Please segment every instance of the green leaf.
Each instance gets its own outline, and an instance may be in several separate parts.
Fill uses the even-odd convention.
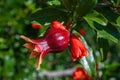
[[[120,26],[120,16],[119,16],[116,21],[118,23],[116,24]]]
[[[94,22],[91,20],[85,17],[84,18],[91,28],[95,29],[96,31],[95,25],[94,27]]]
[[[85,45],[88,50],[89,54],[89,56],[85,57],[80,60],[80,62],[85,69],[90,75],[95,76],[96,74],[96,69],[95,60],[93,55],[93,51],[92,48],[90,48],[87,44],[87,43],[83,37],[81,35],[81,40],[83,41]]]
[[[106,8],[98,8],[95,10],[102,14],[104,15],[104,16],[109,22],[116,23],[116,20],[120,15],[114,12],[109,8],[107,7],[108,8],[104,7]]]
[[[92,73],[89,65],[85,57],[83,57],[80,61],[80,62],[85,70],[86,70],[89,75],[93,74]]]
[[[97,2],[97,0],[78,0],[76,4],[77,5],[73,5],[77,8],[75,9],[80,17],[85,15],[93,9]],[[88,4],[85,3],[90,3]]]
[[[86,17],[84,18],[91,28],[95,29],[97,32],[97,38],[102,38],[111,40],[117,43],[118,43],[119,35],[119,33],[115,26],[110,23],[107,24],[107,26],[103,26],[88,18],[88,20]]]
[[[101,14],[96,11],[92,11],[94,12],[87,14],[84,18],[85,20],[89,19],[89,20],[97,22],[97,23],[102,25],[105,26],[106,26],[108,22],[106,18]]]
[[[61,0],[63,3],[65,7],[68,11],[71,11],[72,9],[72,3],[71,5],[72,1],[71,3],[72,0]]]
[[[46,4],[53,5],[57,5],[55,6],[60,5],[60,1],[58,0],[51,0],[46,2],[48,3]]]
[[[107,59],[107,55],[109,50],[109,44],[107,39],[99,38],[98,39],[99,46],[101,53],[101,57],[102,61],[105,61]]]
[[[117,43],[118,43],[118,39],[113,36],[104,30],[100,30],[102,31],[97,31],[97,38],[102,38],[111,40]]]
[[[88,58],[87,56],[86,58],[88,62],[93,75],[95,76],[96,74],[96,69],[95,60],[93,55],[93,51],[92,48],[89,47],[88,50],[89,54]]]
[[[53,8],[45,8],[41,10],[39,10],[31,15],[31,21],[33,21],[33,20],[38,22],[42,24],[46,23],[47,22],[51,22],[55,20],[63,21],[67,21],[65,20],[68,19],[67,14],[66,16],[67,12],[64,11],[59,9]]]

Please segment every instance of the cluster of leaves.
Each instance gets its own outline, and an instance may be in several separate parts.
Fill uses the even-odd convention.
[[[0,57],[0,80],[18,80],[25,79],[29,80],[35,78],[43,77],[43,79],[45,79],[42,75],[42,71],[40,74],[36,72],[33,66],[36,62],[33,60],[28,60],[29,55],[27,50],[21,46],[24,42],[19,38],[20,34],[24,34],[32,38],[40,37],[46,30],[49,26],[49,22],[50,23],[54,20],[58,20],[64,23],[65,24],[68,22],[74,22],[74,24],[72,28],[72,30],[79,34],[80,33],[78,33],[81,28],[85,30],[86,32],[84,38],[82,37],[83,42],[85,43],[89,51],[90,55],[90,56],[79,61],[73,62],[72,63],[71,58],[69,54],[68,55],[69,51],[67,50],[60,54],[55,55],[51,54],[49,54],[45,58],[42,65],[40,66],[42,67],[41,71],[44,70],[62,70],[64,69],[82,65],[90,75],[96,78],[96,76],[100,79],[104,80],[113,78],[116,79],[120,79],[120,71],[118,71],[120,66],[119,61],[120,63],[120,49],[119,51],[120,45],[120,8],[119,10],[120,5],[120,1],[118,0],[85,0],[35,0],[37,1],[31,0],[24,1],[16,0],[1,0],[0,3]],[[43,25],[44,25],[44,28],[37,30],[33,29],[30,25],[30,24],[33,20],[34,21],[38,22]],[[97,67],[99,68],[96,72],[96,62],[99,66]],[[68,80],[71,78],[67,77],[64,79]],[[56,78],[53,79],[61,80],[62,79]],[[85,4],[88,3],[90,4]]]

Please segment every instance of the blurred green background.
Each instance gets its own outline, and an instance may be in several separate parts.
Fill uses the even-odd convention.
[[[47,7],[56,7],[62,9],[64,8],[62,2],[59,0],[0,0],[0,80],[71,80],[71,75],[67,76],[53,77],[51,78],[44,76],[43,72],[46,71],[54,71],[59,70],[63,71],[66,69],[75,67],[80,66],[79,61],[73,62],[72,62],[70,54],[68,49],[61,53],[56,55],[52,54],[48,54],[43,60],[43,62],[41,65],[41,69],[40,71],[36,71],[35,66],[36,59],[29,60],[29,55],[30,54],[28,50],[22,46],[25,42],[21,39],[20,40],[20,35],[25,35],[32,38],[36,38],[41,36],[40,34],[45,32],[46,28],[42,29],[44,30],[38,29],[33,29],[31,26],[31,20],[35,20],[33,19],[35,18],[31,19],[31,17],[32,13]],[[112,27],[112,29],[110,26],[110,30],[108,29],[107,29],[115,38],[110,36],[105,33],[108,36],[102,36],[106,38],[101,38],[101,35],[95,31],[98,31],[102,29],[97,27],[95,30],[89,26],[86,22],[81,21],[76,23],[78,27],[74,28],[77,31],[79,27],[85,29],[86,33],[85,38],[90,47],[93,49],[95,61],[99,66],[98,72],[95,73],[100,74],[96,76],[98,80],[120,80],[120,32],[120,13],[118,8],[117,18],[116,19],[116,15],[108,14],[106,11],[105,14],[102,14],[108,19],[108,23],[109,21],[113,23],[112,26],[117,26],[117,28]],[[40,23],[46,23],[44,17],[39,21],[44,21]],[[119,2],[119,0],[109,0],[107,1],[114,2]],[[98,4],[102,2],[102,0],[98,0]],[[41,24],[47,26],[48,28],[49,22],[48,21],[48,25],[44,24]],[[119,40],[116,44],[116,37]],[[84,19],[86,19],[91,15],[89,15]],[[116,4],[112,4],[113,7]],[[100,21],[102,20],[94,19],[96,20]],[[98,34],[100,38],[96,38],[98,37]],[[102,52],[106,54],[99,53]],[[103,19],[103,21],[107,21],[105,20]],[[60,13],[59,16],[61,16]],[[115,20],[115,24],[114,21],[114,19]],[[49,15],[49,10],[48,13]],[[102,16],[97,16],[100,17]]]

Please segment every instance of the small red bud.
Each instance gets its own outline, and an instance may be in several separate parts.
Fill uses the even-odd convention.
[[[32,23],[32,26],[34,29],[43,28],[43,26],[39,24],[35,23]]]
[[[79,31],[82,36],[85,36],[85,30],[84,29],[80,29]]]

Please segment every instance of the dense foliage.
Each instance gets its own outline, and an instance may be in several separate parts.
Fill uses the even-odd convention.
[[[63,0],[0,0],[0,80],[38,80],[42,79],[43,80],[71,80],[73,76],[69,75],[49,76],[45,75],[45,71],[49,71],[51,75],[53,70],[54,71],[66,71],[66,69],[76,68],[79,66],[84,68],[91,77],[92,75],[92,79],[111,80],[119,80],[120,78],[120,1],[118,0]],[[29,57],[29,53],[27,49],[22,46],[24,42],[20,37],[20,35],[25,35],[31,38],[38,39],[36,38],[41,37],[50,26],[50,23],[55,20],[57,20],[63,23],[63,24],[67,26],[67,23],[70,22],[72,23],[71,32],[78,34],[81,39],[85,44],[87,47],[90,55],[74,62],[72,61],[70,53],[69,48],[59,54],[49,54],[45,56],[42,64],[41,65],[41,69],[37,72],[35,68],[35,63],[36,59],[28,59]],[[33,23],[37,23],[41,24],[44,28],[36,29],[34,28],[30,25]]]

